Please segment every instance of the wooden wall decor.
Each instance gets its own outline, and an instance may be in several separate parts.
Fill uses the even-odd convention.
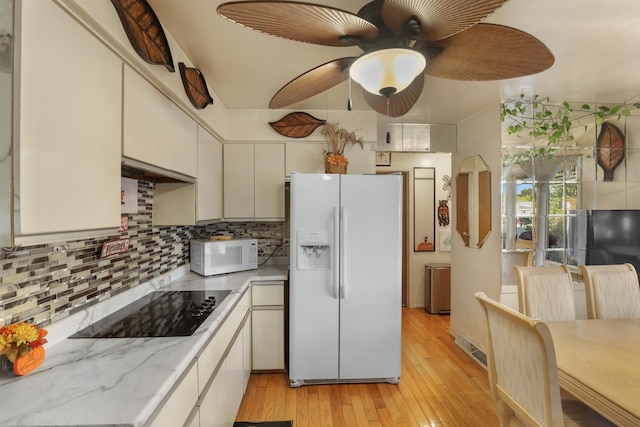
[[[110,0],[117,12],[126,34],[132,46],[138,55],[148,63],[159,65],[164,65],[171,72],[175,71],[173,61],[168,42],[161,24],[153,10],[146,0]]]
[[[214,102],[208,91],[206,82],[202,74],[198,68],[188,67],[183,63],[179,61],[179,69],[183,85],[186,93],[193,106],[197,109],[203,109],[208,105]]]
[[[274,122],[269,122],[272,128],[281,135],[293,138],[302,138],[308,136],[315,131],[316,128],[325,124],[326,124],[326,120],[319,119],[305,112],[294,112],[286,115],[279,120]]]
[[[603,181],[613,181],[613,176],[614,170],[623,162],[625,155],[625,139],[621,130],[614,125],[608,122],[604,122],[601,126],[600,132],[598,136],[596,149],[597,153],[597,164],[602,167],[604,174]]]

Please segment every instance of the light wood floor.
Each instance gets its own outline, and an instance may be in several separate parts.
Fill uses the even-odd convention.
[[[289,388],[287,375],[283,373],[252,375],[237,418],[238,421],[263,421],[294,420],[294,427],[358,427],[362,426],[419,427],[491,427],[499,424],[489,390],[487,372],[455,345],[454,340],[449,334],[449,316],[428,315],[423,309],[409,309],[403,308],[402,371],[400,385],[382,384],[349,384],[304,386],[297,388]]]

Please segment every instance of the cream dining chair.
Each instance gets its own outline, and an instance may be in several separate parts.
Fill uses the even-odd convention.
[[[487,359],[490,387],[500,421],[501,427],[522,426],[554,427],[565,426],[612,426],[612,424],[587,406],[576,400],[561,400],[554,345],[547,325],[541,321],[532,319],[489,298],[481,291],[474,294],[481,305],[485,320],[487,336]]]
[[[571,274],[566,265],[554,267],[532,267],[514,266],[518,291],[519,311],[528,317],[545,321],[576,320],[576,313]]]
[[[588,318],[593,319],[640,318],[640,287],[637,273],[633,265],[626,263],[624,264],[598,265],[580,265],[580,270],[584,279],[587,304],[587,312]]]

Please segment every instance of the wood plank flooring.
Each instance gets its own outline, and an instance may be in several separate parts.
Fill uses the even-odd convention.
[[[289,388],[287,373],[253,374],[237,417],[237,421],[263,421],[294,420],[294,427],[490,427],[499,425],[494,405],[489,392],[488,377],[485,370],[454,344],[454,340],[449,334],[449,317],[429,314],[422,309],[403,309],[402,373],[400,384],[355,384],[317,385]]]

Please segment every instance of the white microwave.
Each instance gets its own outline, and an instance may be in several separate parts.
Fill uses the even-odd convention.
[[[237,239],[225,240],[193,239],[190,243],[190,270],[204,276],[214,275],[247,270],[257,269],[258,265],[258,246],[257,239]]]

